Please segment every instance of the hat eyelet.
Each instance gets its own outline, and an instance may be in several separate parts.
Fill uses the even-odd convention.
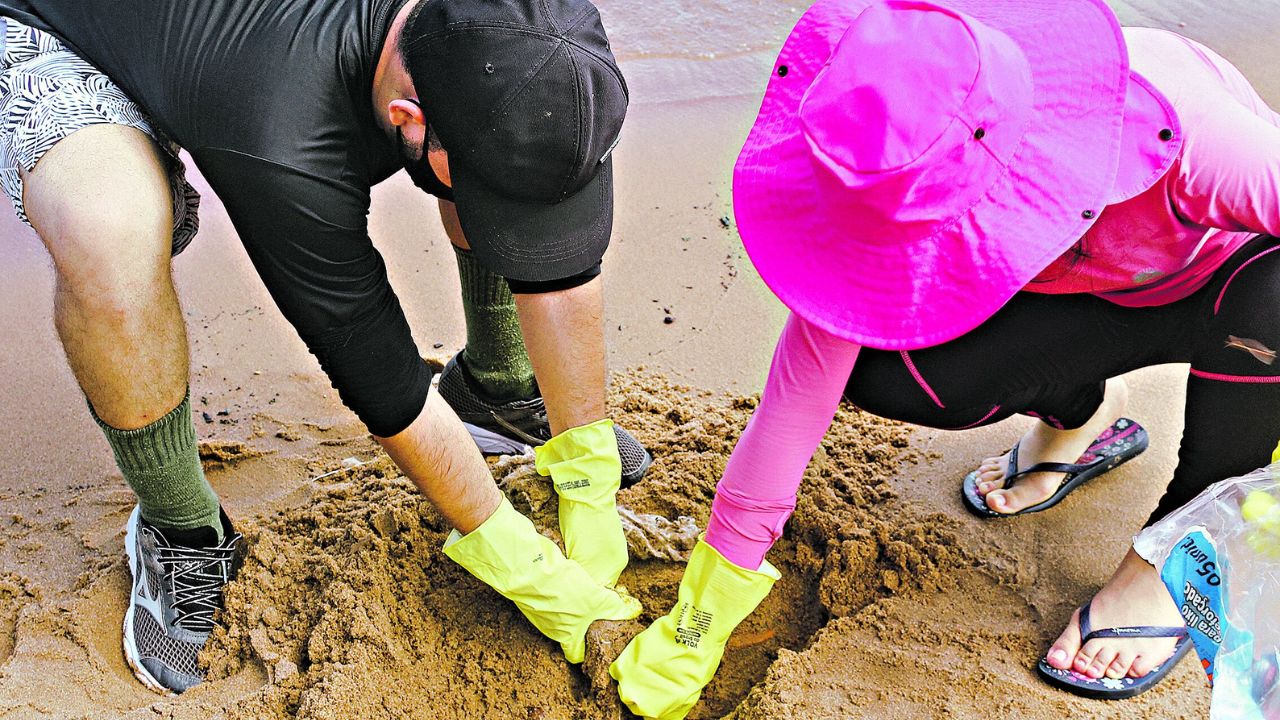
[[[1086,209],[1081,214],[1084,219],[1092,219],[1096,217],[1096,212],[1090,209]]]
[[[1169,128],[1165,128],[1159,131],[1159,136],[1160,140],[1167,142],[1172,140],[1174,136],[1173,130]]]
[[[777,69],[777,75],[780,77],[784,77],[788,74],[789,70],[788,66],[784,65],[780,65]]]
[[[486,63],[484,67],[484,71],[486,75],[492,75],[495,71],[495,66],[491,63]]]
[[[986,133],[985,129],[979,126],[974,132],[973,137],[977,140],[981,140],[985,137]]]

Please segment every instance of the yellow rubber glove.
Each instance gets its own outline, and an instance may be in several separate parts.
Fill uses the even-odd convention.
[[[677,602],[669,614],[659,619],[631,641],[610,668],[610,674],[618,682],[620,698],[632,712],[642,717],[663,720],[680,720],[688,714],[718,667],[730,634],[762,601],[781,574],[766,561],[758,571],[751,571],[732,564],[701,538],[694,549],[679,588]]]
[[[564,431],[535,449],[537,471],[544,476],[550,475],[559,498],[559,522],[567,556],[581,565],[598,584],[612,588],[628,561],[627,544],[616,505],[616,497],[621,481],[621,465],[612,421],[607,419]]]
[[[637,617],[642,607],[636,599],[598,584],[576,563],[566,558],[555,543],[537,532],[532,523],[504,498],[496,511],[478,528],[464,536],[455,530],[445,542],[444,551],[447,556],[514,603],[539,631],[560,644],[569,663],[582,663],[585,655],[585,635],[589,626],[597,620],[625,620]]]

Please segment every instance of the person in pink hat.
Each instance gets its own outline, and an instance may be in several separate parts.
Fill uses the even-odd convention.
[[[1139,454],[1147,445],[1146,431],[1123,415],[1127,392],[1117,376],[1137,368],[1169,362],[1190,363],[1180,463],[1149,523],[1159,519],[1216,481],[1266,464],[1280,431],[1280,277],[1280,133],[1280,120],[1229,62],[1191,40],[1160,30],[1122,27],[1102,0],[819,0],[801,19],[780,51],[759,115],[734,168],[734,207],[744,245],[764,281],[792,312],[779,341],[762,399],[724,471],[705,535],[693,551],[673,609],[632,641],[611,668],[623,701],[639,716],[684,718],[712,676],[732,630],[764,597],[779,574],[764,558],[794,507],[801,476],[843,398],[876,415],[949,430],[982,426],[1019,414],[1039,419],[1012,451],[986,460],[961,483],[963,505],[984,519],[1047,510],[1080,484]],[[1151,687],[1189,648],[1181,617],[1154,570],[1130,549],[1110,582],[1073,617],[1038,666],[1044,679],[1092,697],[1125,698]]]

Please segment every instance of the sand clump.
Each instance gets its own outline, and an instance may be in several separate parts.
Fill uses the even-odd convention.
[[[611,397],[616,419],[649,446],[656,460],[644,481],[619,493],[634,560],[620,581],[644,603],[645,613],[637,622],[593,626],[585,668],[568,666],[554,643],[541,637],[511,605],[446,558],[440,549],[449,528],[385,456],[320,479],[309,502],[260,520],[241,521],[248,548],[238,579],[228,588],[223,623],[202,655],[214,683],[248,669],[266,672],[267,685],[217,709],[226,718],[613,718],[621,714],[606,668],[632,635],[669,609],[697,529],[704,526],[716,482],[756,400],[694,392],[640,371],[619,378]],[[889,485],[907,445],[908,429],[845,407],[809,469],[787,537],[770,555],[785,577],[738,633],[721,669],[691,718],[719,717],[733,710],[782,654],[805,649],[814,634],[827,623],[908,588],[939,587],[947,571],[965,564],[945,521],[934,517],[902,523],[888,511]],[[555,539],[556,496],[528,458],[505,458],[493,464],[495,477],[517,507]]]
[[[198,451],[203,467],[207,470],[213,470],[227,468],[245,460],[260,457],[266,453],[251,447],[243,441],[219,440],[202,440],[199,444]]]
[[[29,590],[27,581],[19,575],[10,573],[0,574],[0,665],[12,655],[16,641],[16,629],[19,615],[24,607],[36,597]]]

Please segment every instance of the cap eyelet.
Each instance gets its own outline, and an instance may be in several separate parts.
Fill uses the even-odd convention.
[[[1166,128],[1159,131],[1159,136],[1160,140],[1167,142],[1173,139],[1174,133],[1172,129]]]
[[[777,69],[777,75],[780,77],[784,77],[788,74],[789,70],[788,66],[784,65],[780,65]]]
[[[1085,219],[1091,219],[1095,218],[1096,214],[1093,210],[1087,209],[1082,212],[1082,217]]]
[[[973,137],[977,140],[981,140],[985,137],[986,133],[984,128],[978,127],[974,132]]]
[[[492,63],[485,63],[484,70],[485,74],[490,75],[494,74],[495,68]]]

